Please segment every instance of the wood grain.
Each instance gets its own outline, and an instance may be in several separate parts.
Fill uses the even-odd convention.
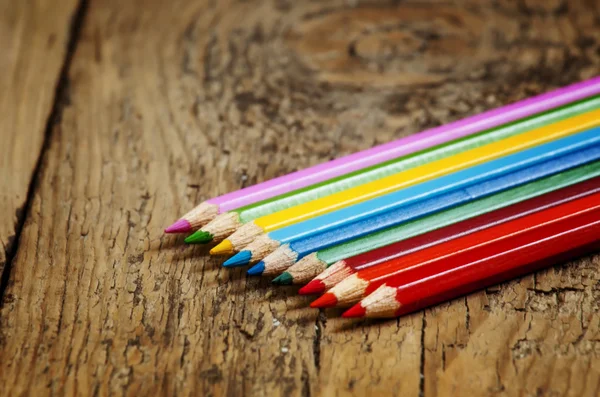
[[[347,395],[456,396],[461,395],[592,396],[599,394],[600,256],[586,258],[394,321],[356,323],[307,309],[308,300],[293,289],[273,288],[267,280],[247,279],[242,270],[225,270],[200,247],[184,247],[180,238],[162,235],[162,228],[193,205],[206,198],[597,74],[600,66],[600,42],[597,35],[600,13],[596,1],[439,2],[435,1],[370,2],[213,1],[99,0],[90,3],[69,71],[69,101],[61,104],[59,122],[54,126],[23,230],[0,315],[1,395]]]
[[[61,7],[54,7],[54,2],[49,0],[30,0],[22,1],[0,0],[0,7],[0,116],[0,146],[2,150],[0,157],[0,228],[0,275],[13,251],[18,226],[22,220],[29,187],[44,139],[46,124],[52,110],[56,87],[65,56],[69,33],[70,20],[75,10],[76,1],[64,1]]]

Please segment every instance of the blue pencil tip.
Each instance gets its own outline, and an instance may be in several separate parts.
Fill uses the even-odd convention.
[[[251,252],[246,250],[241,251],[230,258],[223,263],[223,266],[228,267],[237,267],[241,266],[248,265],[251,259]]]
[[[248,275],[252,276],[256,276],[260,275],[264,272],[265,268],[265,265],[263,261],[260,261],[254,266],[250,268],[247,272]]]

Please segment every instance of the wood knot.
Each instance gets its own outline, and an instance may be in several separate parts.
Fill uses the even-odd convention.
[[[409,86],[439,83],[449,79],[472,78],[473,69],[502,58],[509,49],[486,50],[494,46],[494,33],[498,31],[497,27],[501,26],[503,32],[518,32],[518,23],[501,14],[495,15],[491,23],[485,21],[476,8],[472,10],[448,5],[434,7],[422,5],[400,5],[396,6],[367,6],[352,8],[335,8],[308,15],[293,25],[287,37],[289,46],[298,54],[300,59],[324,81],[354,85],[396,86],[401,85]]]

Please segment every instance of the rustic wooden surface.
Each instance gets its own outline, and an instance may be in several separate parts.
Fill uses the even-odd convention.
[[[47,121],[51,116],[53,102],[61,68],[64,63],[69,35],[69,24],[76,5],[76,0],[64,1],[61,7],[54,7],[54,2],[49,0],[36,0],[20,1],[0,0],[0,143],[2,152],[0,162],[0,275],[6,262],[14,255],[17,231],[22,223],[28,191],[44,140]]]
[[[112,0],[27,2],[1,0],[0,139],[5,144],[1,170],[0,239],[10,254],[10,241],[19,241],[14,254],[7,255],[0,316],[0,396],[36,395],[267,395],[530,396],[597,396],[600,392],[600,256],[584,258],[398,320],[366,323],[342,321],[335,312],[314,312],[293,289],[271,287],[268,280],[247,279],[242,270],[226,271],[201,248],[184,247],[180,238],[164,236],[161,229],[200,200],[262,180],[598,74],[600,70],[600,8],[596,0],[530,1],[350,1]],[[65,73],[52,104],[53,90],[61,66]],[[22,231],[15,210],[25,207]],[[42,145],[47,122],[47,145]],[[70,40],[73,52],[64,50]]]

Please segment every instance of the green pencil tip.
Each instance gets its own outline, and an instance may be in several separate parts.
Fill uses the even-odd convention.
[[[291,274],[287,272],[285,272],[280,275],[274,279],[273,278],[272,283],[282,285],[291,285],[293,282],[293,278]]]
[[[184,239],[185,243],[190,244],[204,244],[208,243],[212,241],[213,237],[211,233],[200,230],[199,230]]]

